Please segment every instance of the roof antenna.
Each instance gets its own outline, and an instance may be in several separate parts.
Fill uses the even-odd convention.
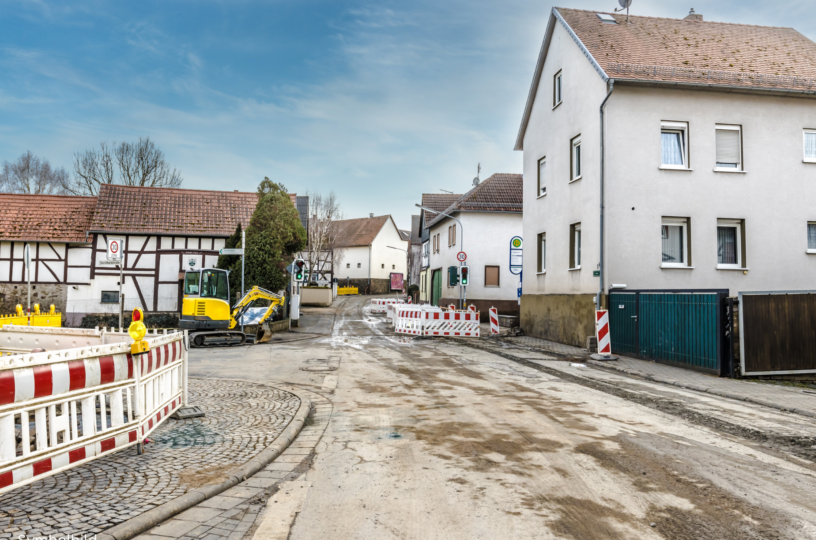
[[[473,185],[474,187],[479,185],[480,181],[479,174],[480,176],[481,166],[479,162],[477,165],[477,175],[473,180]]]
[[[626,18],[627,25],[629,22],[629,8],[632,2],[632,0],[618,0],[621,7],[621,8],[617,9],[619,8],[614,9],[614,12],[623,11],[621,10],[626,9],[627,15],[627,20]]]

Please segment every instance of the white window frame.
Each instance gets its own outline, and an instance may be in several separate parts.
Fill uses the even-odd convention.
[[[563,97],[563,87],[562,70],[560,70],[554,75],[553,84],[553,96],[554,98],[553,109],[562,103]]]
[[[576,223],[571,227],[573,236],[572,242],[573,246],[572,260],[570,262],[570,270],[576,270],[581,269],[581,229],[581,223]]]
[[[546,274],[546,232],[542,232],[537,235],[537,251],[537,259],[536,263],[538,268],[539,261],[541,263],[541,268],[539,271],[537,267],[537,274]],[[543,243],[543,249],[541,248]]]
[[[666,268],[689,268],[688,246],[689,242],[688,233],[688,218],[677,218],[663,217],[661,220],[661,267]],[[683,261],[679,263],[662,262],[662,226],[681,226],[682,243],[683,257]]]
[[[738,125],[715,124],[715,166],[714,171],[716,172],[739,173],[744,173],[743,156],[743,148],[742,128]],[[718,167],[716,163],[716,130],[731,130],[739,132],[739,162],[737,168]]]
[[[717,219],[717,228],[724,227],[732,227],[736,229],[736,242],[737,264],[723,264],[717,263],[717,269],[744,269],[743,261],[742,248],[743,239],[742,234],[741,220],[725,219]],[[717,244],[718,248],[719,250],[719,244]]]
[[[546,163],[547,165],[546,157],[542,157],[537,162],[538,166],[537,171],[537,191],[538,189],[537,198],[545,196],[547,194],[546,189]],[[542,187],[542,178],[541,171],[542,165],[545,166],[545,173],[544,184]]]
[[[805,152],[806,150],[806,139],[808,134],[816,135],[816,129],[803,129],[803,162],[808,163],[816,163],[816,157],[809,158]]]
[[[574,138],[571,143],[571,168],[570,166],[572,177],[569,182],[574,182],[582,178],[582,151],[580,151],[581,143],[581,136],[579,135]],[[576,149],[580,149],[577,151],[578,156],[576,160]]]
[[[811,249],[808,245],[806,252],[810,254],[816,254],[816,249]],[[806,224],[808,225],[808,230],[811,225],[816,226],[816,221],[810,221]],[[807,237],[806,239],[806,244],[807,242]]]
[[[689,133],[688,122],[681,122],[661,121],[660,163],[660,169],[686,170],[690,170],[689,153]],[[667,132],[673,133],[680,132],[682,140],[683,165],[670,165],[662,163],[662,133]]]

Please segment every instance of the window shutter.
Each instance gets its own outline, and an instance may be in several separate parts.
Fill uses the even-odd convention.
[[[740,131],[736,130],[716,129],[716,162],[726,164],[740,164]]]

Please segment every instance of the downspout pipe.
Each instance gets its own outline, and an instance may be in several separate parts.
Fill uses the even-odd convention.
[[[601,299],[604,292],[604,269],[605,271],[604,258],[605,251],[604,248],[604,236],[605,184],[605,139],[604,108],[614,89],[614,79],[610,79],[608,85],[608,91],[600,106],[600,248],[599,271],[599,291],[596,297],[596,310],[601,309]]]

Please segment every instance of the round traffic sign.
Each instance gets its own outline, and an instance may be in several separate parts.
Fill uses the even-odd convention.
[[[111,252],[114,254],[118,253],[119,249],[119,245],[118,241],[115,240],[111,242],[110,247]]]
[[[467,257],[466,253],[462,251],[457,254],[457,260],[461,262],[462,262],[466,261]]]
[[[517,249],[521,249],[523,244],[522,242],[522,238],[517,236],[513,238],[512,237],[511,244],[512,248]]]

